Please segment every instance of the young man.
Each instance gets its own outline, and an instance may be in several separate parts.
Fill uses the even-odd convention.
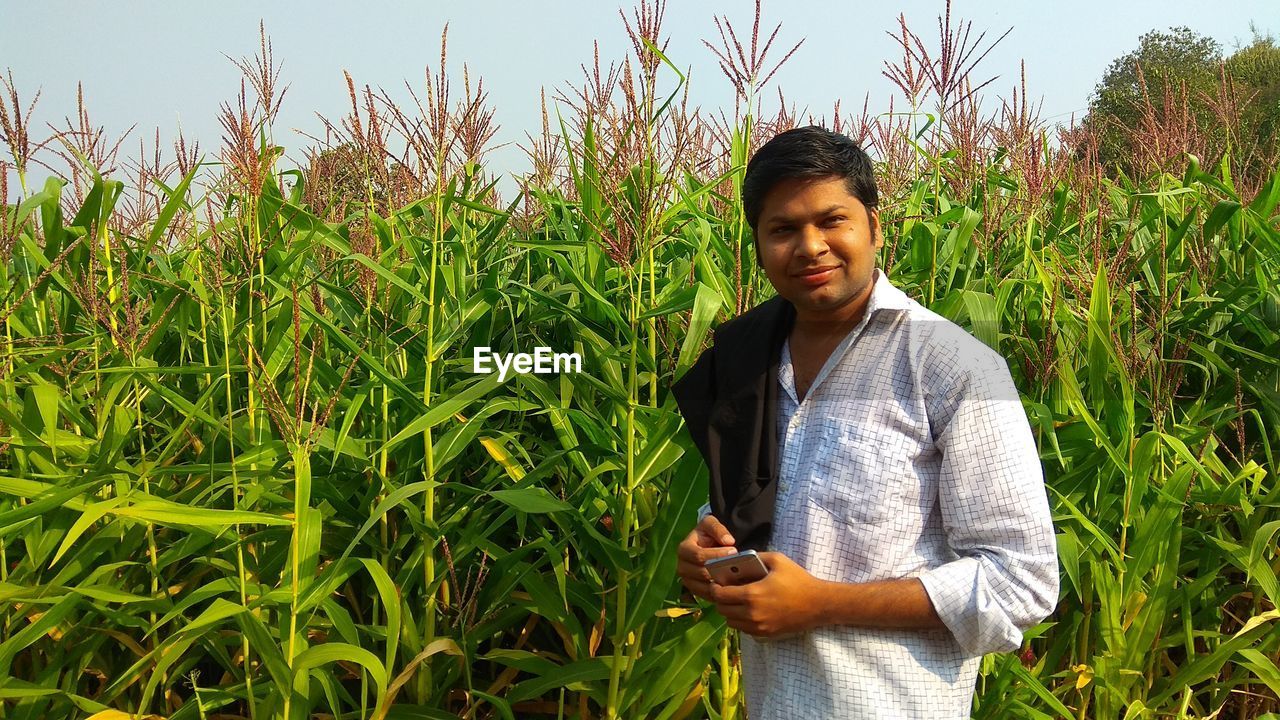
[[[874,266],[882,240],[872,162],[850,139],[814,126],[783,132],[759,149],[748,166],[743,187],[744,209],[754,234],[759,263],[779,295],[717,328],[713,345],[673,388],[688,427],[711,471],[711,498],[698,525],[680,545],[678,572],[688,590],[712,602],[731,627],[741,631],[743,681],[750,720],[806,718],[968,718],[981,655],[1019,648],[1024,630],[1046,618],[1056,604],[1059,585],[1055,541],[1037,448],[1004,359],[962,329],[907,297]],[[729,587],[712,583],[703,563],[748,548],[758,549],[770,574],[757,582]]]

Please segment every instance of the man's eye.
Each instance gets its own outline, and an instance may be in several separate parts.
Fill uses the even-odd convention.
[[[785,234],[791,231],[793,229],[789,226],[777,226],[772,229],[772,234],[776,235],[780,235]]]
[[[840,225],[847,219],[843,216],[834,216],[826,219],[826,225],[830,227],[834,227]]]

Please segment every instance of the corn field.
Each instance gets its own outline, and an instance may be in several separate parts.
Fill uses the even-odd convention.
[[[983,114],[971,52],[937,51],[902,23],[903,56],[885,67],[909,101],[892,113],[800,117],[780,93],[777,113],[763,111],[771,72],[796,50],[762,28],[721,28],[712,49],[739,98],[731,116],[689,106],[689,73],[663,52],[662,3],[647,3],[622,17],[634,46],[617,64],[587,63],[584,76],[544,101],[543,130],[523,144],[532,165],[515,199],[503,200],[485,158],[497,130],[482,81],[450,69],[446,43],[407,108],[347,77],[350,114],[332,121],[298,168],[285,163],[271,126],[283,95],[265,31],[260,56],[241,62],[246,85],[222,110],[223,144],[210,154],[184,142],[125,163],[80,106],[76,121],[44,143],[35,140],[14,78],[4,83],[5,195],[19,200],[0,207],[0,718],[56,718],[743,718],[736,640],[719,615],[678,586],[675,551],[707,497],[707,476],[667,389],[708,344],[712,327],[770,296],[737,195],[746,160],[768,136],[811,119],[855,138],[878,159],[886,243],[878,264],[913,298],[962,325],[1007,357],[1041,450],[1064,578],[1058,610],[1028,634],[1022,652],[985,657],[972,710],[975,718],[1280,718],[1280,490],[1274,471],[1280,433],[1280,164],[1267,177],[1237,177],[1231,147],[1204,158],[1140,137],[1151,172],[1134,178],[1106,174],[1086,137],[1039,121],[1022,82],[992,115]],[[582,354],[582,374],[472,373],[473,347],[509,354],[543,346]],[[69,171],[29,188],[32,169],[61,155]],[[947,13],[940,40],[970,37]]]

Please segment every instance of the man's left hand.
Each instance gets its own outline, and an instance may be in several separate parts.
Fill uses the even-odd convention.
[[[826,583],[813,576],[785,555],[778,552],[762,552],[758,555],[770,572],[765,578],[751,583],[727,586],[712,583],[710,596],[730,627],[757,637],[775,637],[809,630],[821,624],[822,604],[818,602]]]

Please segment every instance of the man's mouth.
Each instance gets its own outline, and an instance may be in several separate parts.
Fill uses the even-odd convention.
[[[827,267],[810,268],[795,274],[795,276],[801,283],[813,286],[818,286],[823,284],[831,278],[839,266],[825,266]]]

